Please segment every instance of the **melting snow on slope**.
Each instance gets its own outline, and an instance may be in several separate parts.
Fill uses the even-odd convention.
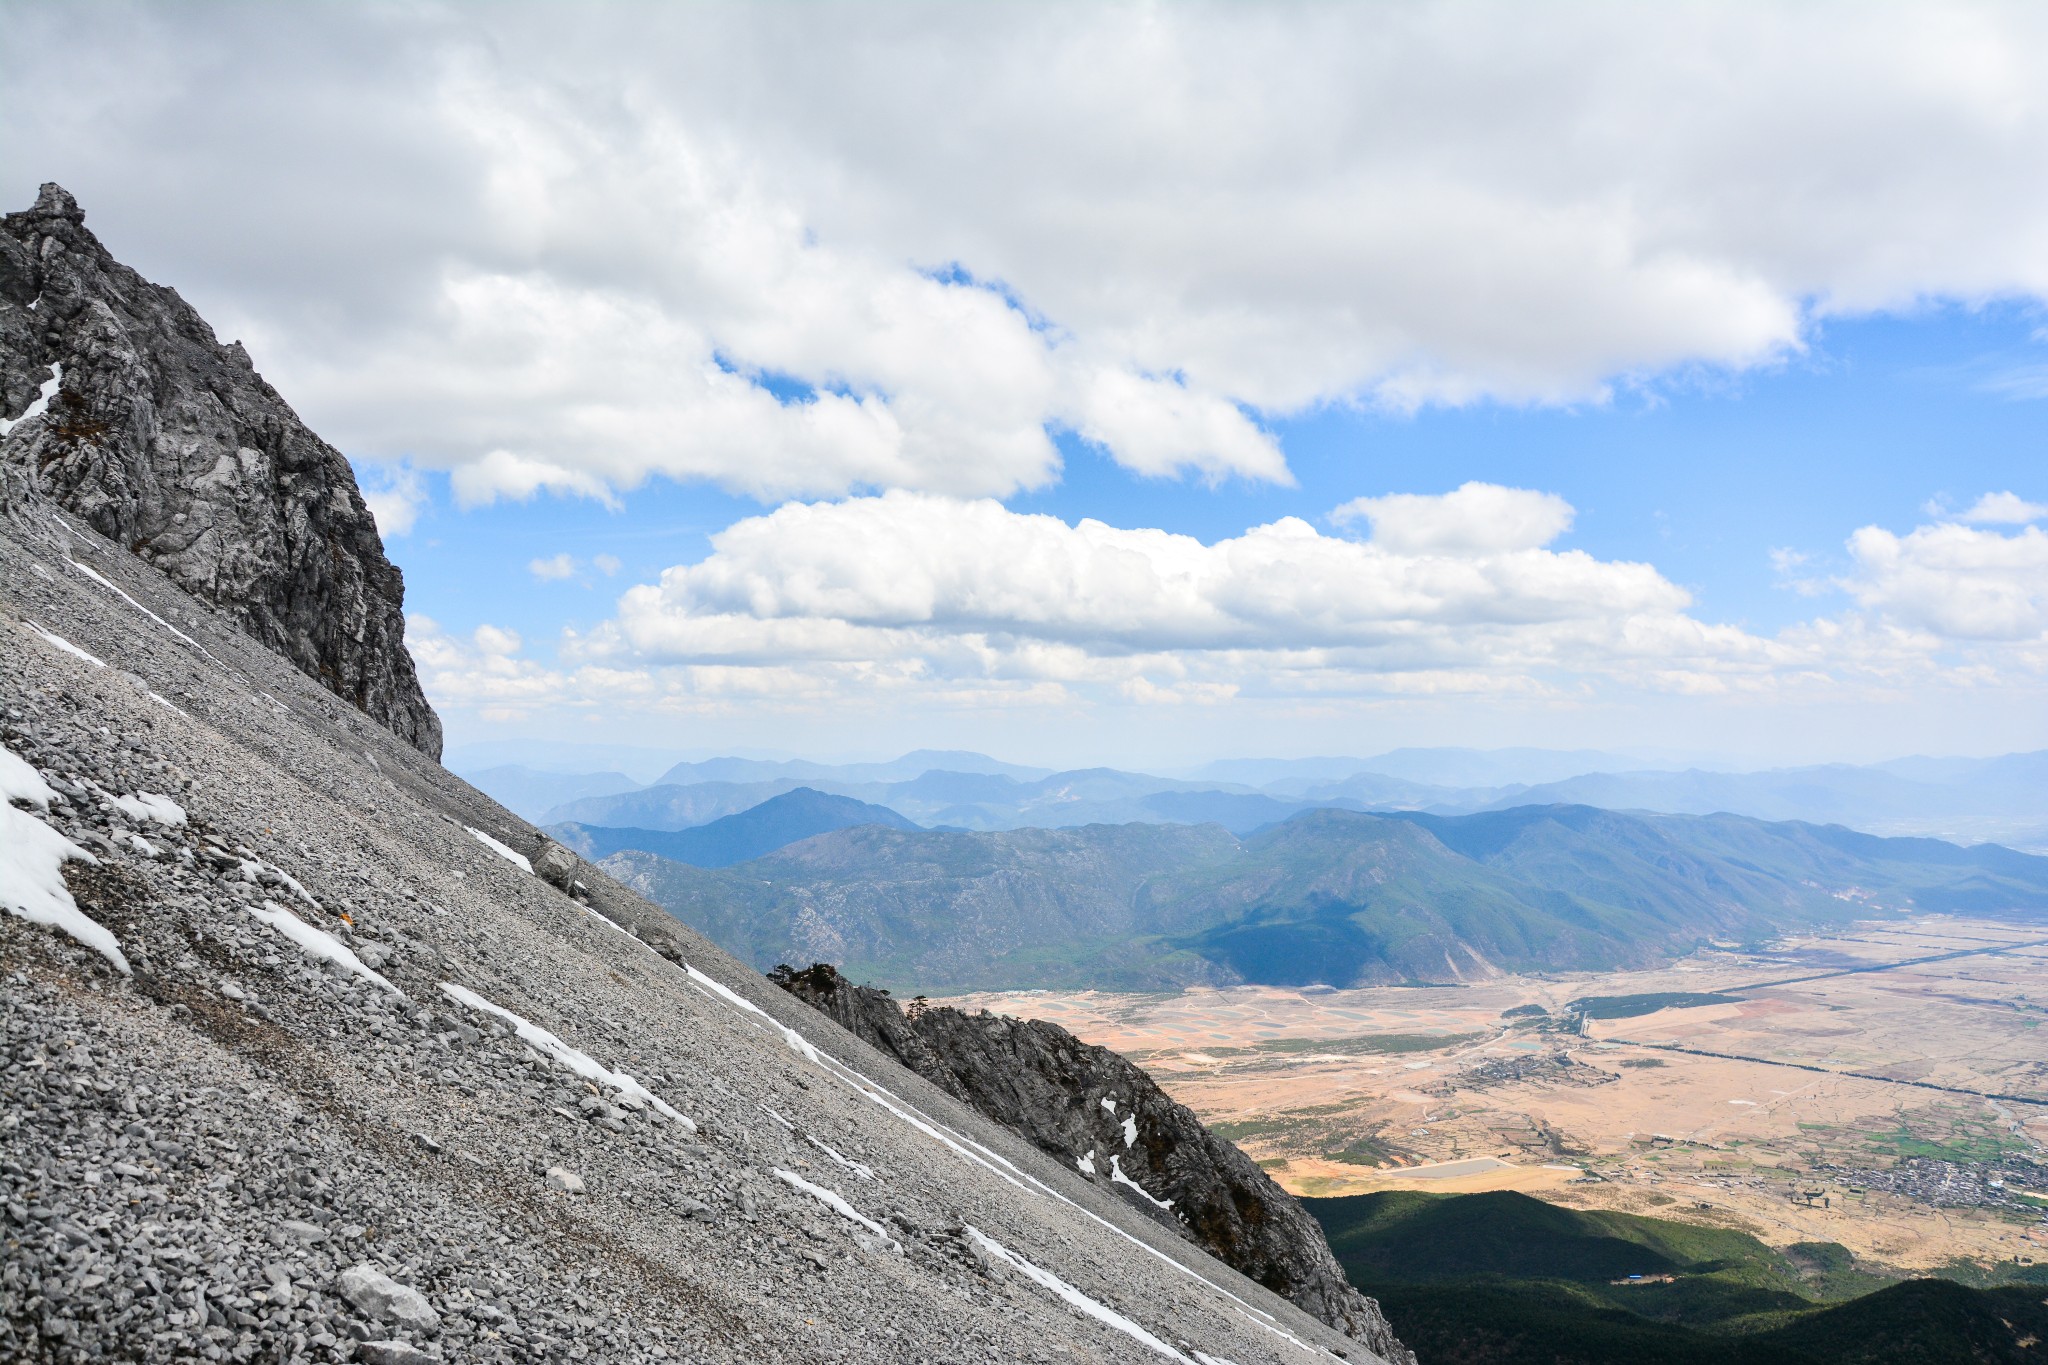
[[[129,796],[110,796],[110,804],[134,820],[140,822],[152,822],[172,827],[184,825],[187,819],[186,813],[178,804],[167,797],[147,792],[139,792]]]
[[[46,811],[56,794],[36,768],[5,747],[0,747],[0,802],[8,803],[22,801]]]
[[[1098,1173],[1095,1163],[1095,1152],[1092,1148],[1088,1153],[1077,1159],[1076,1165],[1080,1172],[1091,1177]]]
[[[965,1230],[988,1255],[1008,1265],[1051,1292],[1081,1313],[1133,1338],[1166,1358],[1185,1362],[1189,1358],[1132,1320],[1083,1293],[1054,1275],[1004,1247],[971,1225],[966,1225]]]
[[[888,1249],[901,1253],[900,1244],[879,1224],[861,1214],[842,1197],[830,1189],[816,1185],[791,1172],[773,1167],[773,1174],[786,1183],[812,1196],[841,1216],[867,1230]]]
[[[576,1074],[645,1101],[661,1113],[695,1131],[694,1123],[644,1087],[630,1074],[612,1071],[543,1028],[459,985],[443,981],[440,989],[451,999],[470,1008],[494,1015],[512,1024],[521,1039]]]
[[[53,633],[32,621],[24,621],[23,625],[38,635],[46,642],[62,651],[72,655],[95,667],[104,668],[108,666],[101,660],[60,636]]]
[[[320,928],[302,921],[290,909],[266,899],[260,908],[248,907],[246,913],[269,925],[313,957],[334,962],[394,994],[402,996],[402,991],[360,960],[349,947]]]
[[[62,877],[62,864],[69,859],[95,864],[98,860],[32,815],[9,804],[0,804],[0,900],[10,912],[28,921],[58,928],[75,940],[103,954],[123,975],[132,973],[114,935],[78,908]]]
[[[62,364],[51,364],[50,369],[52,377],[40,384],[38,397],[15,419],[0,418],[0,437],[5,437],[15,426],[46,413],[50,403],[62,386]]]
[[[1172,1201],[1157,1199],[1121,1170],[1119,1157],[1113,1154],[1110,1158],[1110,1179],[1114,1182],[1132,1189],[1153,1205],[1162,1209],[1169,1209],[1173,1206]]]
[[[482,843],[508,860],[514,863],[527,873],[532,874],[533,870],[530,860],[494,837],[475,827],[465,826],[469,833]]]

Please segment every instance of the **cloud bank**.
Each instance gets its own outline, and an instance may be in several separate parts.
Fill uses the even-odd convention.
[[[2048,9],[1988,3],[1869,7],[1846,2],[1777,7],[1687,4],[649,6],[535,6],[13,7],[11,38],[71,59],[25,66],[0,94],[0,172],[23,204],[40,178],[61,173],[122,252],[185,288],[353,456],[451,469],[460,502],[552,495],[613,500],[651,476],[703,481],[772,502],[899,489],[969,499],[1040,487],[1059,476],[1058,434],[1070,431],[1143,476],[1287,481],[1269,421],[1323,404],[1579,404],[1694,368],[1740,371],[1798,354],[1817,318],[2048,293]],[[166,143],[163,127],[209,130]]]
[[[1370,521],[1370,535],[1358,538],[1289,517],[1209,545],[1183,535],[1014,512],[995,502],[907,492],[779,508],[719,532],[705,556],[624,592],[610,621],[565,641],[561,671],[519,660],[498,636],[461,643],[430,633],[422,655],[435,696],[504,709],[535,699],[597,706],[631,694],[639,705],[710,711],[737,704],[810,706],[891,697],[953,707],[1444,697],[1598,701],[1633,696],[1871,697],[1910,681],[1939,688],[2037,685],[2048,668],[2048,538],[2037,525],[1990,531],[1947,520],[1899,533],[1864,526],[1846,541],[1850,570],[1831,584],[1843,607],[1770,636],[1697,618],[1690,595],[1651,567],[1552,547],[1574,510],[1552,494],[1471,483],[1440,496],[1402,495],[1347,504],[1345,522]]]

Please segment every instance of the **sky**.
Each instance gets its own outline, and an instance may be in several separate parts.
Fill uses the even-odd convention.
[[[1405,745],[1592,747],[1739,767],[2048,748],[2048,10],[2038,5],[1916,4],[116,5],[1,2],[0,193],[11,208],[58,180],[118,257],[188,298],[353,464],[408,588],[408,639],[453,745],[524,738],[852,758],[961,746],[1028,763],[1173,768],[1229,756],[1370,753]]]

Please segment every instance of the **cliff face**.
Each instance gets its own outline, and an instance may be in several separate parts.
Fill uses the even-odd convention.
[[[805,970],[779,969],[769,978],[880,1050],[1084,1175],[1111,1185],[1134,1206],[1391,1362],[1413,1362],[1374,1301],[1349,1284],[1312,1217],[1238,1148],[1209,1132],[1190,1110],[1168,1098],[1143,1070],[1111,1051],[1087,1044],[1055,1025],[940,1007],[905,1010],[880,990],[851,983],[826,963]]]
[[[61,187],[45,184],[33,208],[0,218],[0,413],[9,419],[0,438],[1,491],[33,483],[97,531],[163,570],[185,590],[234,615],[249,634],[286,656],[298,668],[430,757],[441,754],[442,726],[421,692],[404,640],[402,577],[389,560],[345,458],[307,428],[256,371],[240,343],[222,347],[205,321],[171,289],[151,284],[113,258],[84,224],[84,213]]]

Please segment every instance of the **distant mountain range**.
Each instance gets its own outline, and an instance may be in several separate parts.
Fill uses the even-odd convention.
[[[801,787],[888,808],[919,826],[981,830],[1076,827],[1093,823],[1217,823],[1245,835],[1310,809],[1411,810],[1447,815],[1561,803],[1678,814],[1734,813],[1765,819],[1836,823],[1873,833],[1993,843],[2048,852],[2048,751],[1983,759],[1909,758],[1870,766],[1830,765],[1743,773],[1645,768],[1625,757],[1600,751],[1408,749],[1360,759],[1228,760],[1181,779],[1105,768],[1052,772],[958,751],[919,751],[889,762],[846,765],[730,758],[678,763],[644,788],[618,772],[561,773],[505,764],[464,774],[519,813],[543,822],[675,831],[703,825]]]
[[[868,824],[818,835],[727,870],[696,867],[628,847],[603,859],[604,869],[753,964],[833,962],[857,978],[926,991],[1017,988],[1169,989],[1197,983],[1298,985],[1460,981],[1501,971],[1600,970],[1646,965],[1710,940],[1754,940],[1791,927],[1907,910],[2048,917],[2048,858],[1921,839],[1881,839],[1843,829],[1733,817],[1644,816],[1557,805],[1458,816],[1313,810],[1242,839],[1218,825],[1124,825],[995,832],[910,831]]]
[[[755,859],[788,845],[824,833],[865,825],[914,831],[918,827],[892,810],[800,787],[740,812],[688,829],[669,831],[559,824],[547,828],[550,834],[585,857],[596,861],[624,849],[643,850],[677,862],[705,868],[720,868]]]

